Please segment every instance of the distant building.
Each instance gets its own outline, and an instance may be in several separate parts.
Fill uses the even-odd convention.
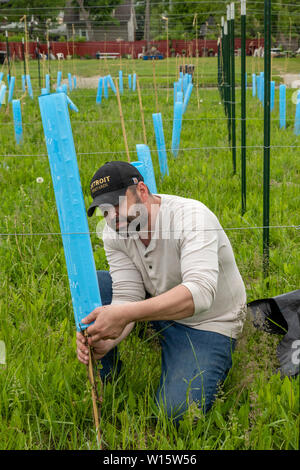
[[[88,41],[114,41],[118,40],[129,41],[135,41],[135,36],[137,28],[137,25],[133,0],[126,0],[113,11],[112,16],[113,20],[105,25],[95,26],[95,22],[91,21],[89,26],[88,24],[79,8],[72,7],[72,2],[69,0],[66,4],[66,8],[64,14],[64,23],[66,24],[67,36],[68,39],[72,38],[73,34],[78,37],[84,37]]]
[[[200,25],[199,37],[201,38],[205,38],[208,34],[216,32],[215,31],[216,24],[214,18],[211,14],[206,21]]]

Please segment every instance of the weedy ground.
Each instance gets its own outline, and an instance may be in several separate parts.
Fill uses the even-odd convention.
[[[6,344],[6,365],[0,365],[0,449],[97,449],[97,444],[92,415],[90,392],[85,368],[76,358],[75,329],[62,243],[37,98],[38,94],[36,79],[34,101],[27,97],[22,100],[24,143],[18,147],[15,143],[11,108],[2,107],[0,112],[1,134],[0,176],[1,192],[1,210],[0,233],[9,235],[0,237],[1,274],[0,289],[0,340]],[[175,194],[200,200],[216,214],[229,237],[247,290],[248,301],[278,295],[299,288],[299,229],[281,227],[299,224],[299,139],[293,132],[295,105],[292,101],[293,89],[287,92],[287,129],[279,130],[278,89],[276,95],[271,127],[271,144],[270,226],[270,269],[268,279],[262,276],[262,230],[253,228],[262,226],[263,176],[263,107],[248,88],[247,97],[247,212],[241,217],[240,88],[236,91],[237,113],[237,173],[233,174],[231,152],[228,148],[227,123],[216,85],[217,72],[215,59],[199,60],[199,107],[195,88],[184,117],[179,156],[175,159],[168,150],[169,177],[160,177],[152,120],[156,107],[151,64],[123,60],[124,74],[139,71],[148,142],[151,150],[159,193]],[[177,429],[155,406],[153,398],[160,377],[160,354],[158,342],[149,331],[134,331],[120,347],[123,369],[121,375],[104,388],[101,410],[102,446],[107,449],[297,449],[299,444],[299,379],[280,378],[276,349],[281,337],[254,329],[249,316],[233,356],[233,366],[211,411],[204,417],[193,404]],[[108,100],[103,99],[100,106],[95,103],[96,90],[76,89],[70,95],[80,113],[70,112],[82,186],[86,206],[90,203],[89,182],[95,170],[108,160],[127,160],[122,134],[116,97],[111,92]],[[126,78],[122,104],[131,159],[136,160],[135,144],[144,142],[137,93],[128,92]],[[173,91],[170,87],[167,102],[167,70],[165,61],[156,62],[158,111],[162,113],[167,150],[171,148],[173,109]],[[75,61],[74,67],[79,76],[100,75],[109,72],[114,76],[119,67],[94,61]],[[95,233],[99,219],[88,220],[97,269],[108,269],[102,243]],[[175,79],[175,59],[171,59],[169,71],[170,85]],[[263,70],[263,62],[253,64],[249,61],[248,72]],[[290,62],[276,62],[289,71],[297,71]],[[16,97],[21,97],[19,78]],[[21,71],[21,63],[14,66]]]

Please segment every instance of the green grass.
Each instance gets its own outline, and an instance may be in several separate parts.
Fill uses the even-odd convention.
[[[77,361],[74,321],[61,237],[56,235],[10,236],[0,237],[1,276],[0,291],[0,339],[6,343],[7,365],[0,368],[0,449],[96,449],[97,445],[92,416],[92,407],[85,367]],[[192,406],[177,430],[155,408],[153,397],[160,377],[160,358],[159,347],[148,331],[142,340],[135,331],[121,346],[124,369],[120,378],[105,388],[102,409],[102,432],[104,449],[297,449],[299,441],[299,379],[282,379],[277,371],[276,347],[281,338],[255,330],[248,319],[233,358],[233,367],[211,411],[204,417]],[[291,228],[271,228],[270,275],[266,280],[262,275],[262,233],[261,229],[229,230],[233,227],[262,226],[263,164],[263,146],[263,110],[257,99],[247,91],[247,213],[241,218],[240,175],[240,150],[237,151],[237,174],[233,176],[231,154],[228,149],[227,124],[217,89],[200,89],[200,110],[197,105],[197,95],[194,90],[184,118],[181,142],[181,150],[176,160],[168,151],[169,176],[162,180],[160,176],[151,114],[155,111],[155,97],[149,86],[152,66],[141,61],[135,65],[140,68],[148,143],[151,149],[159,192],[200,199],[217,215],[231,241],[239,268],[246,286],[248,301],[273,296],[299,288],[299,231]],[[37,99],[24,98],[22,106],[24,129],[24,144],[15,146],[11,109],[0,108],[1,136],[0,178],[1,192],[0,233],[60,233]],[[96,169],[109,159],[126,159],[116,98],[112,95],[99,106],[95,105],[95,90],[77,90],[70,96],[79,109],[79,114],[71,112],[72,127],[86,207],[90,202],[89,182]],[[287,108],[288,128],[280,131],[278,124],[278,101],[272,114],[271,144],[271,198],[270,225],[299,225],[299,147],[299,138],[292,133],[295,107],[291,100],[292,90],[288,90]],[[144,142],[137,95],[126,90],[122,100],[128,140],[133,162],[136,158],[135,144]],[[159,109],[162,113],[167,149],[171,146],[173,107],[173,91],[166,97],[166,62],[157,62],[156,69],[160,89]],[[91,237],[97,269],[108,269],[101,241],[92,233]],[[96,61],[78,61],[78,75],[95,75]],[[215,72],[212,84],[216,83],[216,62],[212,59],[210,71]],[[95,232],[97,222],[96,218],[89,220],[91,232]],[[237,119],[237,145],[240,145],[240,120]],[[43,177],[44,183],[36,183],[37,177]],[[240,103],[240,90],[235,100]],[[237,104],[237,117],[241,114]]]
[[[52,82],[56,82],[57,71],[62,70],[64,78],[67,78],[67,72],[83,77],[101,76],[110,73],[114,79],[116,78],[120,69],[120,60],[80,60],[76,59],[73,61],[50,61],[50,64],[41,62],[40,69],[41,78],[43,84],[45,75],[49,72],[49,65]],[[216,86],[217,76],[217,57],[205,58],[193,58],[185,58],[185,64],[191,64],[195,66],[194,76],[196,81],[198,76],[199,86]],[[152,89],[153,85],[153,65],[152,61],[122,59],[121,63],[125,81],[128,74],[136,72],[143,83],[143,87]],[[169,63],[167,68],[167,60],[162,60],[155,61],[155,73],[158,86],[164,88],[168,85],[172,87],[175,76],[177,63],[177,69],[182,62],[182,59],[169,58]],[[276,84],[283,83],[282,75],[286,73],[299,74],[300,70],[299,58],[284,59],[282,58],[272,58],[272,77]],[[264,70],[264,58],[258,58],[246,57],[246,71],[248,75],[248,81],[250,85],[252,72],[258,74]],[[38,63],[36,59],[29,61],[29,71],[33,87],[38,88]],[[17,61],[12,63],[11,70],[11,74],[20,77],[24,73],[22,61]],[[236,57],[235,61],[236,67],[236,85],[239,86],[241,81],[240,79],[241,63],[240,57]],[[7,73],[7,67],[5,64],[0,71]],[[21,78],[16,86],[21,87]],[[168,75],[170,80],[167,80]]]

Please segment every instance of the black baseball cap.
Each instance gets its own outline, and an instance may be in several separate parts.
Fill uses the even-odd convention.
[[[90,185],[91,194],[94,199],[87,212],[89,217],[93,215],[95,208],[103,204],[119,205],[119,197],[124,196],[128,187],[132,185],[136,184],[140,181],[144,181],[143,177],[136,167],[129,163],[121,161],[110,161],[112,162],[107,162],[97,170],[92,179]]]

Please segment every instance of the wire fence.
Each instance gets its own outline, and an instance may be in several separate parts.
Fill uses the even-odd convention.
[[[6,237],[53,236],[97,234],[99,233],[91,231],[76,233],[72,232],[68,233],[54,232],[14,232],[0,233],[0,237]],[[253,226],[231,227],[220,228],[219,230],[230,231],[263,230],[267,228],[270,229],[287,229],[300,230],[300,225],[266,225],[262,226]],[[212,146],[186,147],[180,148],[180,152],[203,151],[211,150],[218,151],[241,149],[240,145],[233,146],[229,144],[224,146]],[[120,120],[96,120],[86,121],[73,119],[71,124],[75,126],[80,125],[120,125]],[[123,154],[129,153],[136,154],[136,149],[132,149],[127,151],[123,150],[88,152],[77,152],[77,156],[91,157],[100,155]],[[183,118],[183,121],[192,122],[214,121],[223,122],[228,121],[228,117],[224,117],[206,116],[207,117],[187,118]],[[22,153],[18,154],[8,153],[6,154],[0,154],[0,158],[48,157],[47,153],[29,153],[31,154]],[[93,99],[95,102],[95,93],[77,88],[76,92],[77,96],[84,95],[84,99]],[[274,149],[299,149],[300,145],[271,145],[267,148]],[[233,104],[238,105],[242,103],[237,100],[233,101],[229,100],[218,101],[204,100],[210,104]],[[200,81],[200,85],[199,90],[201,90],[201,82],[207,77],[216,77],[216,73],[204,72],[202,70],[199,77]],[[42,124],[41,120],[21,123],[25,126],[37,126]],[[256,149],[258,150],[266,148],[264,145],[247,145],[246,149]],[[249,116],[246,121],[264,121],[264,118]],[[157,93],[164,93],[173,88],[157,87]],[[144,74],[138,75],[141,80],[147,78],[152,79],[153,75]],[[140,119],[126,119],[126,123],[140,123]],[[143,96],[154,96],[153,90],[149,93],[143,89]],[[214,3],[214,0],[193,2],[194,4],[207,3]],[[12,122],[2,122],[0,126],[11,126]],[[41,140],[30,140],[30,142],[37,143],[45,143]],[[231,120],[242,121],[242,117],[235,117]],[[153,148],[149,152],[158,153],[159,149]],[[133,92],[130,90],[127,96],[133,98]],[[159,75],[159,77],[164,79],[169,78],[167,75]],[[281,120],[278,118],[271,118],[274,123]],[[173,122],[173,119],[164,119],[164,122]],[[145,122],[153,123],[152,119],[145,119]],[[109,65],[120,67],[118,63],[114,63]],[[166,148],[166,152],[172,152],[172,148]],[[49,7],[43,7],[38,10],[47,10]],[[202,231],[217,230],[207,228]],[[38,80],[38,77],[32,77],[33,80]],[[21,94],[21,89],[15,91]],[[293,121],[293,119],[286,119],[286,121]],[[255,3],[264,4],[264,1]],[[279,102],[279,100],[274,100],[274,103]],[[251,8],[247,11],[251,14]],[[214,87],[217,88],[217,80]],[[223,11],[213,13],[224,13]],[[174,4],[179,2],[171,2]],[[287,30],[291,31],[291,27]],[[275,76],[277,72],[273,72]]]
[[[206,150],[229,150],[233,148],[239,149],[241,146],[233,146],[228,145],[224,146],[204,146],[200,147],[180,148],[180,151],[185,151]],[[86,156],[111,154],[116,153],[120,154],[122,153],[124,154],[128,152],[125,150],[116,150],[112,151],[88,152],[77,152],[77,155],[81,156],[84,155]],[[49,154],[0,154],[0,157],[47,157]],[[295,149],[300,148],[300,146],[287,146],[271,145],[267,148],[283,148]],[[247,145],[246,148],[255,149],[263,149],[267,147],[262,145],[258,145],[252,146]],[[156,153],[160,151],[157,149],[150,149],[150,152],[154,152]],[[132,150],[129,150],[129,153],[136,153],[136,149]],[[173,149],[166,149],[167,152],[173,152]]]
[[[74,236],[99,234],[99,231],[90,231],[86,232],[26,232],[22,232],[24,233],[16,232],[0,233],[0,237],[19,236],[25,236],[23,237],[32,236]],[[253,230],[261,230],[266,228],[273,229],[293,229],[300,230],[300,225],[268,225],[270,226],[235,227],[213,228],[206,228],[199,230],[190,230],[193,232],[199,232],[222,231],[230,231]],[[172,234],[176,231],[172,230],[165,231],[163,229],[160,233],[168,233]]]

